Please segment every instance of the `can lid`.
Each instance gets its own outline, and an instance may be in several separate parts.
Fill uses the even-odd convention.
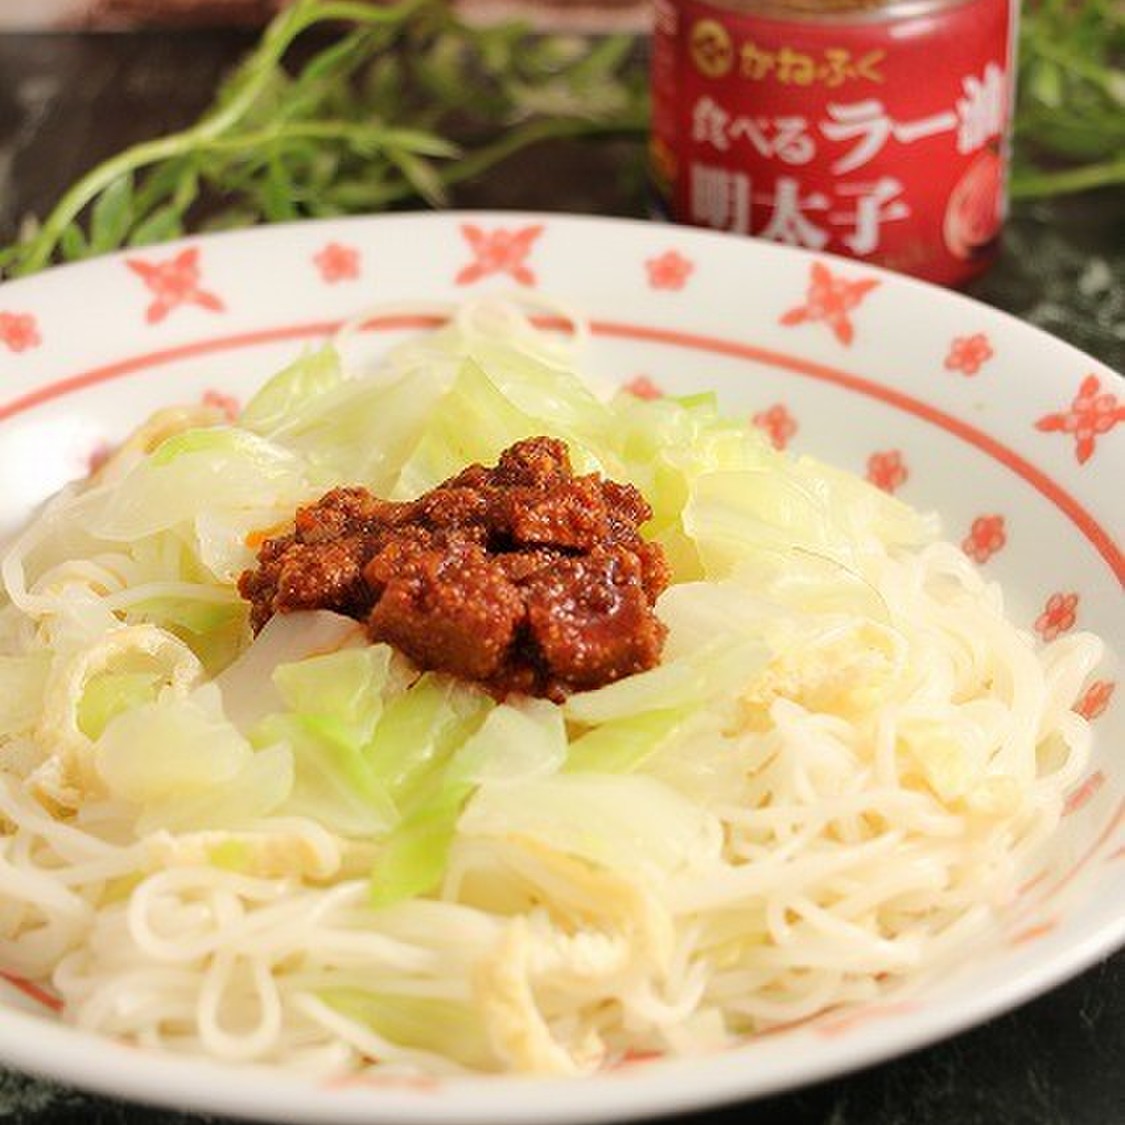
[[[972,0],[705,0],[708,7],[741,15],[755,15],[773,19],[825,23],[885,22],[913,18],[972,2]]]

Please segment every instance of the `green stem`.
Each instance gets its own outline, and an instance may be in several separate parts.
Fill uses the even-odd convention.
[[[1112,71],[1075,53],[1065,47],[1061,47],[1040,35],[1035,40],[1032,50],[1043,58],[1058,65],[1076,76],[1084,79],[1095,85],[1108,94],[1113,95]]]
[[[647,130],[647,119],[639,117],[633,121],[623,120],[607,122],[585,119],[553,119],[539,120],[512,128],[499,140],[475,150],[468,151],[453,163],[441,169],[439,175],[442,187],[447,188],[481,174],[523,149],[544,141],[558,139],[617,135],[627,137],[643,135]],[[361,184],[351,183],[333,189],[333,200],[344,205],[348,211],[382,209],[416,196],[417,190],[407,181],[380,183],[369,180]]]
[[[547,140],[615,134],[627,136],[644,133],[647,129],[647,120],[603,122],[585,119],[544,119],[511,129],[498,140],[466,154],[442,173],[443,184],[448,187],[467,180],[481,174],[524,148]],[[409,184],[401,184],[388,191],[386,201],[390,203],[397,202],[413,194]]]
[[[1115,159],[1085,166],[1051,172],[1022,172],[1014,175],[1009,188],[1009,196],[1014,201],[1051,197],[1125,183],[1125,154]]]
[[[384,130],[373,124],[333,120],[285,122],[251,132],[241,132],[235,135],[214,137],[200,141],[195,147],[199,153],[237,153],[254,150],[281,142],[305,140],[346,142],[354,147],[385,143],[386,138],[393,137],[394,130]],[[449,146],[449,155],[457,155],[456,146]]]
[[[179,154],[191,146],[183,144],[186,134],[175,134],[154,141],[142,143],[103,162],[73,185],[55,206],[29,244],[23,257],[11,270],[14,275],[32,273],[46,267],[64,231],[88,205],[95,198],[119,178],[135,170]]]
[[[371,6],[349,0],[326,2],[319,0],[299,0],[271,21],[258,48],[241,67],[229,98],[189,129],[137,145],[107,160],[76,182],[54,207],[12,272],[18,274],[32,273],[47,266],[64,231],[102,191],[119,178],[169,158],[183,155],[212,142],[244,117],[260,97],[292,42],[309,27],[321,21],[348,21],[372,25],[380,23],[403,23],[430,0],[407,0],[390,7]]]

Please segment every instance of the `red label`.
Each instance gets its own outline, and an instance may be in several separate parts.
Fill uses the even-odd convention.
[[[705,2],[657,0],[652,65],[653,104],[652,159],[654,184],[670,217],[680,222],[732,231],[863,259],[944,284],[961,284],[983,270],[995,253],[1003,217],[1008,128],[1012,96],[1010,45],[1013,19],[1009,0],[966,0],[911,17],[843,20],[780,20],[722,10]]]

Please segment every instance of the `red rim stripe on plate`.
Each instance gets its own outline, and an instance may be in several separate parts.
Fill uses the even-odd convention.
[[[1125,585],[1125,557],[1104,528],[1069,492],[1023,457],[978,428],[905,393],[847,371],[747,343],[674,329],[592,319],[589,326],[595,335],[650,342],[761,363],[861,394],[928,422],[971,445],[1021,477],[1068,518],[1106,561],[1117,580]],[[203,340],[146,353],[82,372],[39,388],[0,406],[0,421],[66,394],[166,363],[207,354],[287,340],[331,335],[344,325],[343,319],[282,326]],[[444,322],[440,315],[398,314],[372,317],[361,326],[365,330],[395,330],[433,328]],[[570,323],[558,317],[535,317],[536,324],[547,329],[567,329]]]
[[[34,1001],[56,1014],[61,1013],[64,1006],[61,1000],[33,983],[15,974],[0,970],[0,977],[15,988]]]
[[[1042,905],[1049,902],[1072,882],[1102,850],[1112,838],[1119,828],[1125,825],[1125,798],[1118,804],[1099,834],[1095,839],[1069,868],[1055,879],[1051,886],[1037,896],[1037,905]]]

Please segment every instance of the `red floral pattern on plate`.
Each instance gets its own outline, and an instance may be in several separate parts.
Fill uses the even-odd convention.
[[[1037,430],[1044,432],[1060,432],[1072,434],[1075,440],[1075,455],[1079,464],[1085,464],[1095,452],[1097,438],[1107,433],[1125,419],[1125,407],[1111,391],[1102,392],[1099,377],[1091,373],[1083,381],[1068,410],[1043,416],[1035,424]]]
[[[798,429],[798,423],[784,404],[774,404],[764,411],[754,414],[751,420],[753,425],[764,432],[776,449],[784,450]]]
[[[150,324],[160,323],[172,310],[184,305],[194,305],[213,312],[225,311],[224,301],[210,291],[202,288],[199,263],[199,248],[189,246],[169,259],[159,260],[126,259],[126,266],[139,276],[154,298],[145,311],[146,321]]]
[[[469,285],[493,274],[507,274],[520,284],[530,286],[536,284],[536,277],[526,261],[544,228],[541,223],[517,229],[499,228],[487,231],[477,225],[466,223],[459,228],[473,255],[473,261],[458,272],[455,279],[457,285]]]
[[[403,1090],[427,1094],[437,1093],[442,1087],[441,1080],[435,1076],[423,1074],[381,1074],[367,1072],[356,1074],[346,1074],[324,1080],[321,1088],[328,1090],[368,1089],[381,1091],[394,1090]]]
[[[823,322],[830,328],[838,341],[846,346],[853,342],[855,331],[849,314],[859,306],[868,294],[880,284],[879,279],[850,279],[833,274],[824,263],[814,262],[811,268],[805,303],[787,311],[778,319],[782,325],[793,326],[808,322]]]
[[[694,269],[693,262],[676,250],[669,250],[658,256],[645,260],[645,267],[650,287],[654,289],[677,291],[683,289]]]
[[[1079,785],[1070,792],[1066,798],[1062,812],[1062,816],[1068,816],[1082,809],[1096,794],[1107,781],[1103,771],[1097,770],[1084,779]]]
[[[1125,799],[1121,799],[1104,823],[1095,839],[1087,845],[1082,853],[1065,871],[1054,877],[1050,885],[1043,889],[1048,877],[1044,872],[1025,886],[1039,890],[1038,898],[1040,905],[1056,898],[1064,889],[1073,884],[1077,877],[1095,860],[1111,861],[1125,852],[1125,847],[1107,853],[1106,846],[1115,837],[1125,821]]]
[[[22,312],[0,311],[0,342],[7,346],[14,354],[38,347],[42,343],[36,319],[33,314]]]
[[[1056,592],[1049,597],[1042,612],[1035,620],[1034,627],[1037,634],[1045,641],[1051,641],[1073,627],[1077,619],[1077,608],[1080,599],[1078,593],[1068,593]]]
[[[1090,683],[1083,695],[1074,705],[1073,710],[1089,721],[1093,721],[1104,713],[1108,709],[1117,685],[1111,680],[1098,680]]]
[[[623,384],[622,390],[638,398],[646,400],[654,400],[664,397],[664,391],[647,375],[641,374]]]
[[[873,1003],[864,1005],[852,1011],[846,1011],[839,1014],[830,1014],[814,1021],[812,1027],[822,1037],[834,1037],[851,1032],[857,1027],[881,1019],[910,1015],[919,1009],[918,1002],[907,1000]]]
[[[962,372],[965,376],[972,376],[978,373],[981,367],[995,355],[987,336],[983,333],[976,333],[969,336],[956,338],[952,341],[944,363],[945,370]]]
[[[328,284],[357,279],[360,274],[360,255],[357,248],[333,241],[328,243],[312,258],[323,281]]]
[[[1018,932],[1010,937],[1008,943],[1010,947],[1017,947],[1046,936],[1055,930],[1058,924],[1057,919],[1049,919]]]
[[[1004,516],[993,514],[977,517],[972,523],[969,534],[962,541],[962,548],[967,555],[979,564],[983,564],[1006,545],[1007,540]]]
[[[893,493],[908,480],[909,472],[900,450],[891,450],[873,453],[868,459],[866,477],[869,482],[886,492]]]
[[[665,1053],[658,1050],[643,1050],[627,1049],[620,1058],[610,1064],[610,1070],[618,1071],[645,1065],[662,1060],[667,1057]]]

